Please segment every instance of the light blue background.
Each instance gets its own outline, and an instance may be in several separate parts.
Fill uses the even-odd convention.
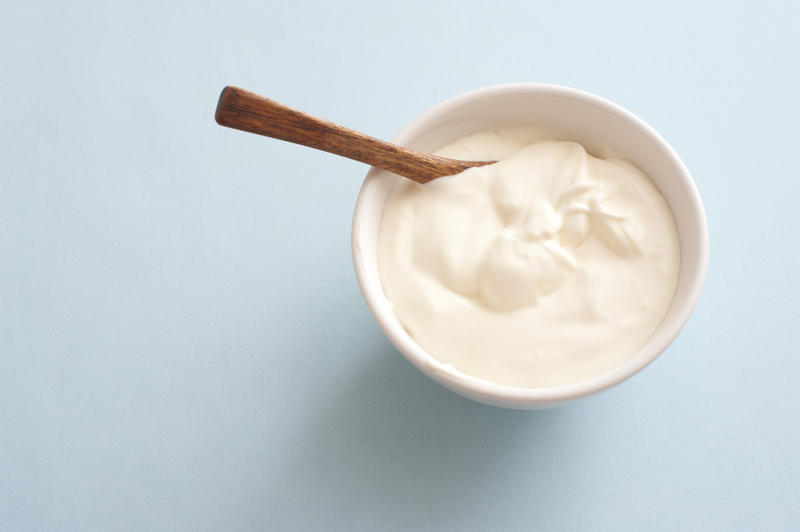
[[[800,526],[800,474],[798,244],[800,181],[797,162],[800,127],[797,7],[789,1],[751,7],[741,2],[663,2],[646,6],[625,2],[460,2],[437,3],[147,2],[4,2],[0,8],[0,526],[1,530],[795,530]],[[211,117],[223,85],[235,84],[386,139],[422,110],[465,90],[510,81],[542,81],[573,86],[600,94],[640,114],[671,142],[692,172],[706,204],[712,245],[709,274],[698,308],[677,341],[654,365],[618,388],[572,407],[538,413],[506,411],[476,404],[445,391],[412,368],[382,335],[362,300],[352,270],[349,246],[350,218],[365,166],[326,154],[222,128]]]

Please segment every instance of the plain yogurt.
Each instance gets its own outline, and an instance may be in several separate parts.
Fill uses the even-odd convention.
[[[611,370],[637,351],[659,325],[671,301],[677,281],[680,258],[676,226],[666,202],[648,177],[634,166],[620,159],[594,157],[576,142],[542,139],[540,131],[531,128],[488,131],[462,138],[436,152],[440,155],[468,160],[499,160],[496,164],[475,168],[422,185],[404,179],[397,185],[385,208],[379,231],[378,261],[383,288],[399,320],[416,342],[448,370],[505,385],[521,387],[539,387],[575,383]]]

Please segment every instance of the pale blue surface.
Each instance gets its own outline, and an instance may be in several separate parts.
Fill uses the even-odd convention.
[[[329,5],[256,2],[225,6],[191,2],[61,3],[17,2],[0,6],[0,521],[2,530],[796,530],[800,519],[800,339],[798,289],[800,82],[796,5],[788,1],[755,8],[727,2],[671,2],[635,7],[627,2],[500,3],[459,1],[439,4],[338,2]],[[645,372],[608,393],[568,408],[535,414],[480,406],[443,390],[413,369],[383,337],[361,299],[352,270],[349,246],[350,217],[365,166],[310,150],[221,128],[211,120],[218,92],[230,82],[387,139],[420,111],[465,90],[508,81],[545,81],[588,89],[627,107],[647,120],[676,147],[696,179],[707,209],[712,245],[708,279],[697,310],[676,343]]]

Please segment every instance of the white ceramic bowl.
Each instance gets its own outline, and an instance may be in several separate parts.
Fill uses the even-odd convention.
[[[377,259],[378,230],[385,204],[393,188],[401,178],[381,170],[371,169],[365,178],[355,208],[352,231],[352,250],[356,276],[367,304],[386,336],[407,359],[420,370],[447,388],[471,399],[496,406],[523,409],[549,408],[606,389],[632,376],[658,357],[674,339],[687,320],[698,298],[706,272],[708,256],[708,233],[704,209],[697,189],[688,171],[675,152],[656,131],[630,112],[600,97],[571,88],[533,83],[521,83],[493,86],[471,91],[447,100],[418,116],[393,138],[395,143],[422,151],[433,151],[463,136],[495,127],[522,125],[536,125],[552,129],[584,145],[588,151],[600,155],[612,153],[634,163],[651,178],[666,199],[676,221],[681,251],[680,271],[675,294],[663,321],[647,342],[632,356],[613,370],[588,380],[567,385],[538,388],[521,388],[505,386],[443,370],[434,357],[419,346],[398,321],[382,288]]]

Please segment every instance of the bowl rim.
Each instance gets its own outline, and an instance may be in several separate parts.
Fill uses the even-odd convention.
[[[499,384],[464,374],[440,370],[442,363],[418,345],[407,332],[404,336],[390,325],[390,318],[397,320],[389,306],[378,275],[378,290],[371,290],[365,282],[367,264],[361,253],[358,234],[361,224],[363,200],[368,184],[379,170],[371,168],[363,181],[355,206],[352,224],[351,243],[354,267],[358,284],[369,309],[383,332],[396,348],[418,369],[444,386],[473,399],[506,406],[533,407],[569,401],[605,390],[628,379],[649,365],[672,343],[686,323],[696,305],[707,273],[709,252],[707,219],[698,189],[688,170],[676,152],[654,128],[630,111],[604,98],[583,90],[553,84],[530,82],[520,82],[487,86],[461,93],[431,107],[414,118],[392,138],[392,142],[403,145],[429,127],[436,117],[457,106],[489,95],[496,97],[522,92],[575,99],[620,116],[642,131],[675,168],[687,191],[688,206],[698,223],[694,228],[698,243],[697,260],[692,264],[684,264],[681,258],[681,269],[691,276],[683,304],[674,312],[671,319],[662,321],[645,344],[623,363],[605,373],[580,382],[548,387],[516,387]]]

